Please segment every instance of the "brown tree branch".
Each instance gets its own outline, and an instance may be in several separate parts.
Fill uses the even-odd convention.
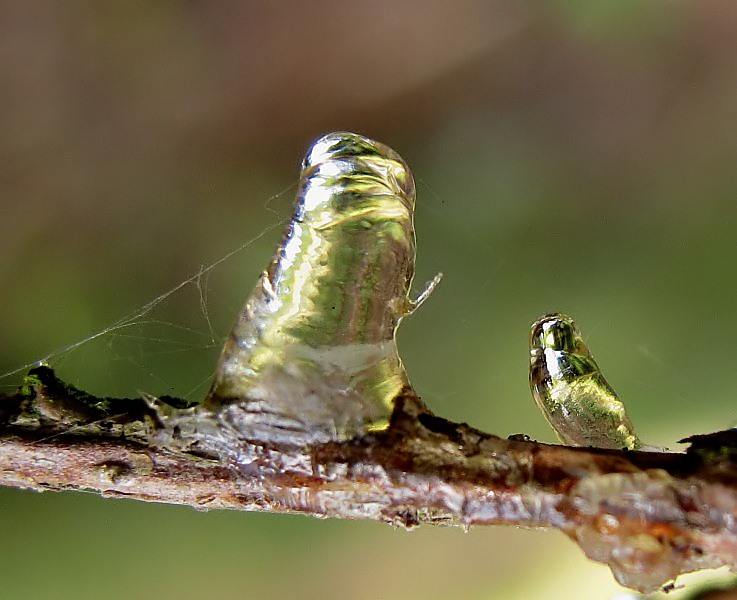
[[[737,435],[730,431],[689,438],[691,445],[686,453],[635,452],[564,447],[519,439],[504,439],[434,416],[410,389],[397,399],[389,429],[344,442],[304,446],[284,444],[249,444],[250,464],[229,465],[166,442],[171,434],[149,401],[95,398],[60,382],[50,369],[33,369],[17,394],[0,396],[0,485],[38,490],[89,490],[105,496],[189,505],[199,509],[221,508],[303,513],[324,517],[372,519],[406,527],[422,524],[470,525],[499,524],[559,528],[580,545],[589,558],[609,564],[619,582],[644,592],[655,590],[679,574],[701,568],[728,565],[737,569]]]

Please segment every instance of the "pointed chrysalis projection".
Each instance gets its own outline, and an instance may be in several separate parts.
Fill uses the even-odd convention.
[[[302,443],[342,439],[387,426],[394,397],[409,383],[395,344],[396,325],[428,295],[424,293],[414,302],[409,295],[415,268],[415,237],[413,221],[415,190],[411,172],[401,157],[389,147],[350,132],[327,134],[312,145],[303,162],[294,212],[275,256],[255,287],[226,343],[205,405],[220,421],[246,439]]]
[[[533,324],[530,335],[530,385],[533,396],[539,408],[562,442],[571,445],[618,449],[638,449],[641,444],[627,415],[623,404],[605,378],[582,338],[580,331],[571,317],[557,312],[543,317]]]

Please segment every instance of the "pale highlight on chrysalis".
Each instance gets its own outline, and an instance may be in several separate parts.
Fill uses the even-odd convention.
[[[557,312],[544,316],[533,324],[530,335],[530,385],[533,396],[539,408],[562,442],[569,445],[619,449],[638,449],[641,444],[625,411],[625,407],[605,378],[582,338],[580,331],[571,317]]]
[[[303,162],[293,216],[276,254],[249,297],[223,350],[205,407],[218,414],[218,418],[243,436],[255,440],[310,442],[342,439],[387,426],[393,400],[409,382],[396,348],[395,333],[400,320],[416,307],[409,294],[415,268],[415,237],[413,221],[415,189],[411,172],[401,157],[387,146],[350,132],[327,134],[312,145]]]

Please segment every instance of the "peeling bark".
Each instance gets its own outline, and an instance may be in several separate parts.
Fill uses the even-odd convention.
[[[685,454],[591,449],[543,444],[523,439],[504,439],[433,415],[410,388],[397,398],[389,429],[343,441],[308,445],[241,441],[238,463],[217,458],[205,443],[182,444],[181,421],[166,416],[191,410],[172,397],[152,400],[96,398],[59,381],[49,368],[40,367],[31,371],[17,394],[0,396],[0,485],[37,490],[89,490],[104,496],[188,505],[203,510],[218,508],[301,513],[322,517],[377,520],[409,528],[422,524],[467,525],[500,524],[558,528],[579,544],[589,558],[609,564],[618,582],[643,592],[653,591],[685,571],[727,565],[737,569],[737,434],[731,431],[691,437]]]

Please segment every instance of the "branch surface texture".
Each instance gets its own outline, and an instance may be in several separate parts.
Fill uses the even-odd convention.
[[[643,451],[622,406],[567,317],[559,315],[538,322],[531,379],[536,400],[563,441],[605,447],[561,446],[538,443],[519,435],[507,440],[433,415],[410,386],[393,340],[397,324],[424,300],[438,278],[415,300],[408,295],[414,270],[414,186],[407,167],[398,155],[383,145],[350,133],[326,135],[315,143],[305,159],[294,215],[275,257],[248,300],[225,347],[211,391],[200,406],[172,398],[99,399],[64,383],[46,365],[31,369],[16,394],[0,395],[0,485],[37,490],[89,490],[105,496],[188,505],[203,510],[219,508],[301,513],[322,517],[376,520],[408,528],[424,524],[457,525],[515,525],[558,528],[576,542],[590,559],[608,564],[619,583],[643,592],[654,591],[687,571],[726,565],[737,570],[737,432],[730,431],[690,437],[686,453]],[[575,420],[561,418],[561,407],[574,414]]]

